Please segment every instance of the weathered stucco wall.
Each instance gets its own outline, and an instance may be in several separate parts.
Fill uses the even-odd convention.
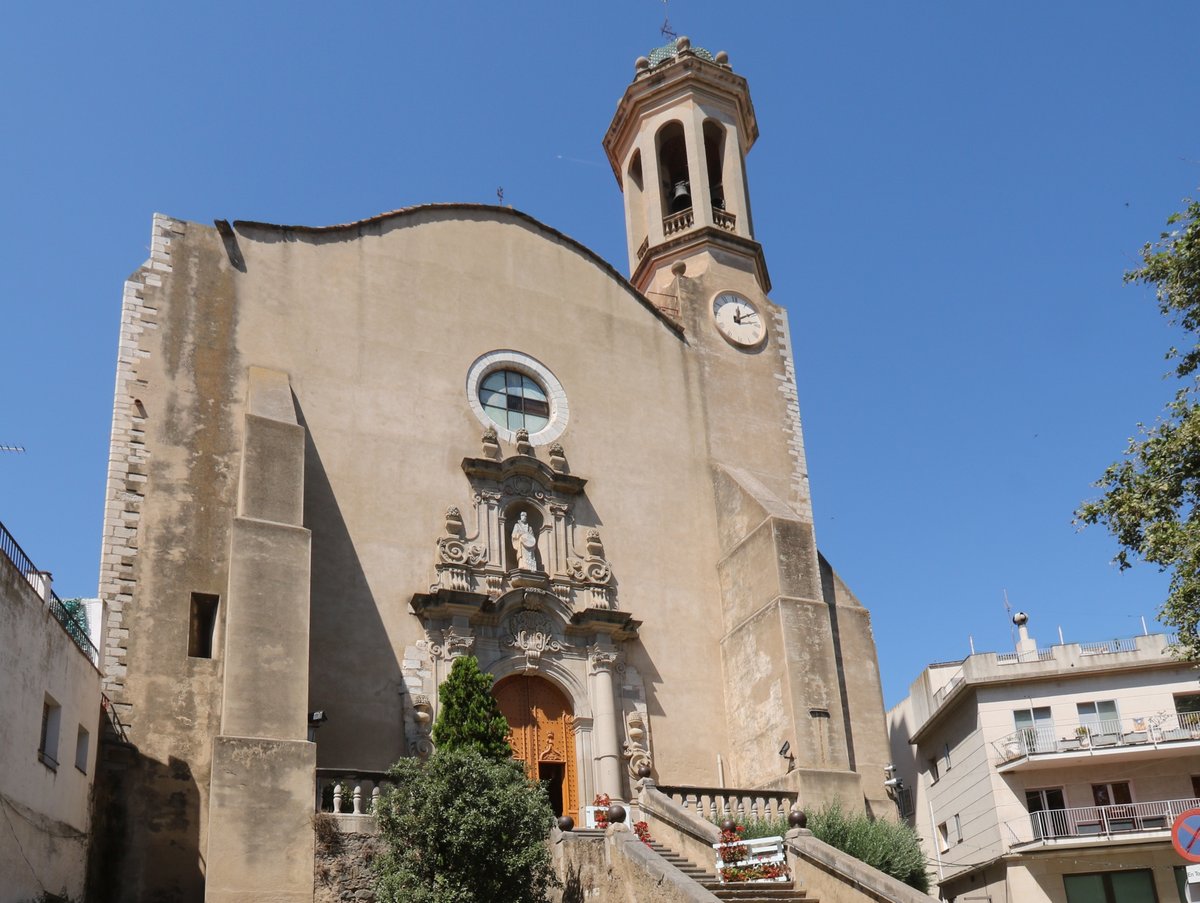
[[[0,903],[23,903],[45,891],[82,896],[89,825],[89,792],[94,774],[100,724],[100,675],[89,658],[77,646],[53,616],[28,580],[0,553],[0,713],[0,824]],[[48,695],[59,707],[58,739],[45,762],[39,756],[44,702]],[[76,766],[80,730],[88,732],[82,770]]]
[[[822,796],[844,791],[851,761],[881,762],[872,731],[849,735],[846,705],[870,718],[876,683],[846,692],[845,655],[874,655],[866,613],[850,605],[835,636],[832,610],[844,597],[824,593],[813,531],[786,320],[760,293],[754,275],[718,257],[700,255],[674,288],[681,303],[681,334],[609,268],[562,236],[506,208],[426,207],[348,226],[317,230],[238,223],[218,229],[158,220],[167,248],[141,275],[136,301],[155,322],[137,336],[132,379],[142,468],[134,543],[117,609],[128,632],[112,682],[140,759],[122,778],[121,848],[131,880],[119,883],[124,900],[165,892],[196,900],[203,885],[212,740],[225,717],[243,737],[264,703],[246,689],[266,680],[279,707],[261,711],[263,728],[290,737],[310,709],[327,713],[315,752],[318,767],[377,772],[404,753],[404,651],[428,637],[407,603],[433,583],[436,546],[450,506],[473,513],[473,488],[462,470],[463,457],[479,455],[483,425],[468,404],[467,369],[485,352],[508,348],[530,355],[554,373],[570,402],[570,418],[561,437],[571,474],[588,480],[576,510],[600,528],[620,607],[644,625],[614,680],[619,701],[644,691],[655,772],[674,782],[715,785],[720,754],[729,784],[766,784],[784,777],[778,744],[788,738],[803,770]],[[231,630],[280,624],[280,642],[305,626],[254,585],[269,569],[249,524],[233,529],[239,503],[259,512],[254,520],[298,522],[311,536],[308,666],[287,689],[272,661],[233,663]],[[245,403],[248,373],[257,367],[286,377],[304,445],[302,507],[287,492],[301,465],[290,452],[273,458],[276,438]],[[711,294],[729,287],[759,300],[770,323],[766,344],[750,351],[735,349],[711,324]],[[221,596],[213,659],[187,655],[189,599],[193,591]],[[229,619],[239,596],[257,592],[263,607]],[[263,563],[246,584],[230,559]],[[736,468],[739,492],[725,493],[721,468]],[[599,711],[596,700],[578,697],[578,708]],[[247,464],[264,476],[246,482]]]

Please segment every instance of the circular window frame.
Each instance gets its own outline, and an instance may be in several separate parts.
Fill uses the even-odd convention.
[[[529,355],[510,349],[503,349],[488,352],[478,357],[469,368],[466,380],[466,393],[469,406],[480,423],[496,430],[498,438],[510,443],[516,441],[516,432],[495,422],[484,409],[479,397],[482,381],[496,370],[515,370],[538,382],[545,390],[550,408],[549,422],[543,429],[529,435],[529,441],[536,446],[550,444],[562,435],[568,425],[569,407],[565,391],[556,376],[542,363]]]

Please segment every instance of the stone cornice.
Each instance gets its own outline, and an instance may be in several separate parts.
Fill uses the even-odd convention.
[[[603,140],[605,150],[618,182],[623,185],[621,171],[622,152],[630,139],[630,133],[636,130],[638,115],[643,108],[661,102],[673,93],[685,90],[705,90],[731,99],[735,107],[743,154],[748,153],[759,133],[746,79],[732,71],[728,66],[708,61],[689,53],[681,53],[675,60],[640,72],[625,91]]]
[[[524,476],[535,480],[555,492],[566,495],[576,495],[583,492],[587,479],[555,471],[547,464],[529,455],[515,455],[500,461],[479,457],[465,457],[462,461],[462,469],[469,477],[477,477],[501,483],[513,476]]]
[[[666,241],[648,248],[631,277],[630,281],[641,291],[645,291],[655,270],[676,260],[687,256],[703,245],[712,245],[746,259],[752,267],[756,278],[764,294],[770,294],[771,283],[762,247],[758,242],[713,226],[706,226],[677,234]]]

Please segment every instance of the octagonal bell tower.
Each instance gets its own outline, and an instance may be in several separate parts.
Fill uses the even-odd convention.
[[[714,55],[681,37],[635,62],[636,76],[625,92],[602,143],[624,196],[631,283],[651,299],[670,282],[673,263],[707,253],[719,253],[725,264],[752,271],[764,295],[770,288],[763,252],[754,235],[744,161],[759,132],[746,80],[733,72],[724,51]]]

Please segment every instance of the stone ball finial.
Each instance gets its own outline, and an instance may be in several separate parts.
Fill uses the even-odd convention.
[[[727,818],[721,822],[720,826],[723,831],[732,832],[737,829],[737,821]]]
[[[717,52],[714,58],[715,62],[721,65],[729,65],[729,57],[726,51],[721,50]]]
[[[789,827],[805,829],[807,824],[807,817],[805,812],[798,808],[794,808],[789,812],[788,819]]]
[[[625,821],[627,813],[625,807],[618,804],[612,804],[607,811],[607,820],[609,824],[619,824]]]
[[[1029,617],[1025,612],[1019,611],[1012,616],[1013,623],[1018,626],[1023,626],[1028,623]]]
[[[644,762],[636,768],[636,772],[637,776],[643,779],[651,777],[652,773],[652,769],[650,765]]]
[[[644,56],[639,56],[635,61],[635,72],[642,72],[650,68],[650,60]]]
[[[672,274],[678,277],[684,275],[686,271],[686,262],[680,260],[672,264],[671,269]]]
[[[557,819],[557,825],[560,830],[564,832],[569,832],[573,831],[574,825],[574,820],[569,816],[562,816]]]
[[[681,35],[676,40],[676,47],[677,51],[685,51],[690,49],[691,45],[690,38]]]

